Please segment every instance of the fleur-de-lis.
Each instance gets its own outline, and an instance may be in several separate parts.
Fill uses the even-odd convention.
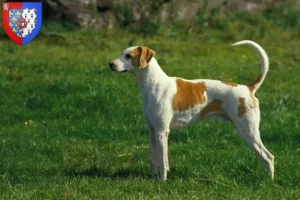
[[[14,16],[12,19],[13,22],[16,22],[17,20]]]
[[[17,30],[15,28],[11,31],[16,32],[17,32]]]
[[[17,10],[16,14],[18,17],[22,14],[18,11]]]

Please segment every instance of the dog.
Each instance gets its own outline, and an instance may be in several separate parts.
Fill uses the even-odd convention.
[[[232,121],[235,125],[241,137],[259,157],[271,178],[274,179],[274,157],[266,148],[261,141],[259,128],[260,116],[259,101],[254,95],[263,82],[268,71],[269,63],[268,56],[262,47],[258,44],[249,40],[243,40],[232,45],[250,45],[257,51],[261,62],[261,72],[257,79],[252,83],[248,85],[244,85],[216,80],[205,79],[189,80],[177,77],[170,77],[166,75],[159,65],[155,57],[155,51],[145,46],[138,46],[127,48],[120,57],[110,62],[109,65],[112,71],[119,72],[131,72],[136,78],[142,97],[142,108],[148,127],[152,176],[154,177],[159,174],[160,179],[166,180],[169,169],[168,156],[168,137],[170,130],[178,129],[203,120],[212,119],[219,119],[227,121]]]

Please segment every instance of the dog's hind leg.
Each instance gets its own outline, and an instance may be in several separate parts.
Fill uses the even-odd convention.
[[[233,120],[241,137],[259,157],[262,163],[268,172],[272,179],[274,179],[274,157],[266,148],[262,142],[260,137],[259,124],[260,119],[259,115],[259,111],[258,109],[255,111],[253,110],[244,114],[241,118],[236,118]]]

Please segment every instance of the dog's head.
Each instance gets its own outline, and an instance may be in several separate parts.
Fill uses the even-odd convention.
[[[139,46],[135,47],[131,47],[126,49],[121,56],[121,57],[114,60],[109,63],[110,68],[114,71],[119,72],[123,72],[132,71],[138,69],[142,69],[147,67],[150,61],[155,54],[155,52],[149,48],[145,46]]]

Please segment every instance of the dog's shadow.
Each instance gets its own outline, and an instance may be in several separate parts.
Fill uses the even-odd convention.
[[[151,176],[149,169],[147,167],[143,168],[122,168],[114,170],[113,169],[109,169],[98,167],[95,165],[86,169],[80,170],[73,168],[69,168],[64,171],[64,175],[66,176],[77,177],[98,177],[114,179],[132,179],[130,178],[137,179],[152,179]],[[174,179],[187,177],[188,168],[184,168],[180,169],[171,168],[171,169],[174,173],[170,173],[168,179]],[[158,180],[158,177],[153,178]]]
[[[159,177],[157,176],[153,179],[147,167],[143,168],[132,168],[132,167],[116,169],[110,169],[98,167],[95,165],[82,170],[79,170],[71,167],[65,170],[64,173],[65,176],[82,178],[83,177],[101,178],[118,179],[126,179],[131,180],[129,179],[152,180],[159,180]],[[211,178],[204,174],[200,175],[199,177],[195,177],[186,166],[181,168],[171,168],[172,172],[168,174],[168,180],[175,180],[179,179],[186,180],[191,180],[207,185],[215,184],[219,184],[217,179]],[[253,173],[248,173],[243,170],[237,170],[241,173],[234,174],[236,175],[231,174],[227,174],[231,180],[235,180],[236,184],[253,185],[263,182],[268,180],[268,175],[262,176],[265,178],[260,178],[256,177]]]
[[[139,178],[143,179],[147,179],[151,177],[148,172],[144,169],[121,168],[116,170],[110,169],[101,168],[96,166],[91,166],[90,168],[79,170],[72,168],[66,169],[64,174],[66,175],[64,176],[81,177],[99,177],[117,179]]]

